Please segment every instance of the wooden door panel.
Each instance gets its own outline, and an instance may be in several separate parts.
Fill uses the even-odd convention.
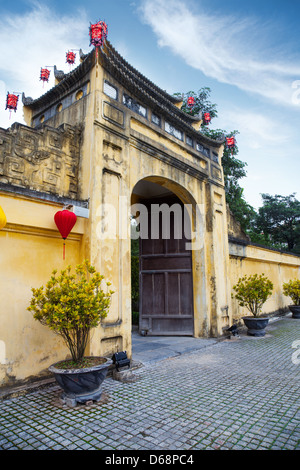
[[[167,279],[168,301],[168,314],[174,316],[174,315],[178,316],[181,312],[180,311],[179,293],[180,283],[180,274],[178,273],[168,273],[167,275]]]
[[[171,213],[170,222],[170,239],[149,239],[140,241],[140,319],[139,330],[147,330],[149,335],[193,335],[193,300],[192,277],[192,260],[191,251],[186,250],[186,242],[190,241],[185,239],[182,224],[182,239],[175,238],[180,231],[174,231],[174,218]],[[147,204],[149,217],[148,226],[151,230],[151,200]],[[160,203],[174,204],[174,198],[170,200],[164,200]],[[161,237],[162,231],[160,225],[158,233]],[[175,198],[175,202],[180,203],[179,199]]]
[[[176,271],[187,269],[189,272],[191,269],[191,257],[186,255],[177,255],[173,254],[168,256],[164,255],[156,256],[146,255],[142,256],[141,263],[141,271],[160,271],[158,270],[165,271],[177,270]]]

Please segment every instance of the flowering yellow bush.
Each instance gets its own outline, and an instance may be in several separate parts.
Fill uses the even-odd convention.
[[[263,274],[259,275],[255,274],[253,275],[245,276],[239,279],[237,284],[232,288],[236,293],[232,297],[237,299],[240,306],[246,307],[252,313],[254,317],[258,317],[263,304],[265,303],[268,298],[272,293],[273,287],[273,283]]]
[[[294,305],[300,305],[300,281],[299,279],[295,279],[283,284],[283,292],[285,296],[287,296],[291,297],[292,301],[293,301]]]
[[[70,265],[57,276],[57,270],[54,270],[50,279],[46,285],[39,288],[32,288],[33,295],[28,310],[33,312],[33,317],[42,324],[47,326],[56,333],[62,336],[68,347],[72,356],[73,362],[80,362],[83,358],[90,330],[100,324],[101,320],[107,316],[111,301],[112,291],[107,289],[106,293],[101,287],[104,277],[98,273],[94,267],[87,260],[83,263],[76,266],[74,275],[71,271]],[[110,286],[109,281],[105,285]]]

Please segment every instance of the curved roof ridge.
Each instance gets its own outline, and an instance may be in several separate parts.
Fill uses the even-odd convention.
[[[88,70],[92,68],[92,63],[91,59],[93,50],[91,51],[79,65],[75,69],[64,75],[59,82],[51,88],[45,93],[39,97],[35,99],[29,98],[31,97],[26,97],[24,93],[22,95],[23,104],[29,106],[33,106],[41,104],[45,101],[57,98],[69,87],[74,85],[79,77],[80,78],[86,74]],[[60,74],[62,72],[57,70]]]
[[[154,97],[149,94],[147,90],[135,81],[128,75],[127,70],[120,71],[119,68],[119,72],[123,77],[124,79],[131,82],[131,87],[135,89],[142,97],[147,99],[151,101],[155,106],[160,108],[161,112],[163,110],[167,114],[172,115],[177,121],[181,121],[183,125],[190,127],[190,124],[182,119],[180,118],[183,116],[175,115],[173,111],[179,109],[173,105],[171,109],[160,102],[156,101]],[[117,67],[115,63],[110,56],[106,56],[106,59],[112,67],[116,68]]]
[[[168,106],[172,106],[175,113],[183,117],[183,119],[192,122],[199,121],[199,116],[195,116],[189,115],[177,107],[174,103],[178,103],[180,100],[159,87],[150,80],[125,60],[120,54],[111,44],[108,40],[107,43],[109,52],[114,54],[114,58],[118,60],[121,65],[126,68],[129,72],[137,77],[156,94],[159,94],[168,104]]]
[[[133,88],[141,100],[145,99],[153,105],[156,110],[169,117],[170,121],[182,127],[188,132],[212,145],[220,145],[224,141],[212,139],[196,129],[192,126],[192,122],[199,121],[199,117],[191,116],[175,106],[176,98],[160,88],[152,82],[127,62],[107,40],[106,47],[101,48],[101,54],[98,54],[98,60],[102,61],[102,65],[107,67],[109,71],[113,70],[116,74],[116,79],[120,79],[124,84]],[[62,94],[71,87],[91,69],[94,63],[95,48],[94,48],[87,54],[82,54],[82,62],[72,71],[64,75],[60,82],[38,98],[37,99],[27,98],[22,94],[23,105],[35,108],[55,99],[59,99]]]
[[[175,96],[170,94],[166,91],[157,86],[156,84],[149,79],[143,74],[134,67],[123,57],[121,55],[112,45],[108,40],[107,42],[109,48],[114,54],[116,56],[126,65],[126,67],[138,76],[146,83],[148,84],[159,93],[163,95],[168,99],[173,102],[179,102],[180,100],[176,97]]]
[[[116,70],[123,80],[129,81],[132,87],[143,97],[147,99],[164,113],[170,116],[170,121],[176,122],[180,125],[185,128],[185,130],[202,140],[213,145],[220,145],[225,140],[216,140],[209,137],[201,132],[196,130],[190,123],[198,119],[193,116],[189,116],[178,108],[168,100],[164,99],[164,103],[156,100],[143,86],[143,80],[132,79],[133,72],[135,69],[129,64],[117,53],[120,58],[118,61],[121,65],[121,68],[116,62],[116,57],[111,57],[111,54],[104,52],[102,56],[107,62],[108,70],[110,66],[115,70]],[[142,77],[144,76],[137,71],[137,75]],[[159,91],[164,91],[155,85],[154,85]],[[124,63],[128,64],[128,67],[124,66]],[[151,83],[146,77],[147,83]],[[160,94],[155,91],[155,94],[161,95]]]

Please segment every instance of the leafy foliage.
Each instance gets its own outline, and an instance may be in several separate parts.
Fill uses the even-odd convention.
[[[254,317],[258,317],[260,313],[262,306],[270,296],[273,290],[273,283],[263,274],[259,275],[255,274],[247,276],[246,275],[239,279],[237,284],[233,288],[236,294],[231,296],[239,301],[238,302],[240,306],[245,307],[252,313]]]
[[[288,196],[277,195],[273,196],[267,194],[262,194],[263,202],[263,206],[259,208],[257,217],[254,220],[253,232],[262,234],[264,241],[270,245],[298,253],[300,253],[300,203],[295,197],[295,193]]]
[[[300,280],[298,279],[294,279],[296,280],[291,280],[286,283],[283,284],[283,294],[291,298],[295,306],[296,305],[300,305]]]
[[[202,87],[198,92],[190,91],[187,93],[182,94],[180,93],[175,93],[175,96],[182,97],[183,101],[183,106],[182,104],[181,110],[191,115],[196,116],[206,112],[210,113],[211,118],[217,117],[217,113],[216,104],[211,103],[209,97],[212,90],[208,87]],[[194,97],[194,104],[191,110],[189,106],[188,107],[187,101],[189,97]]]
[[[226,200],[237,221],[241,224],[242,230],[247,231],[250,227],[252,221],[256,214],[254,208],[249,204],[246,201],[243,194],[244,191],[239,184],[240,179],[245,177],[247,175],[245,168],[247,164],[236,157],[239,151],[238,146],[237,145],[231,150],[225,146],[222,158],[222,163],[224,178]],[[240,133],[236,130],[229,133],[220,129],[215,130],[206,128],[202,132],[209,137],[216,140],[233,136],[235,137]]]
[[[255,211],[253,207],[246,202],[243,193],[243,188],[241,188],[239,183],[240,179],[246,176],[246,172],[245,168],[247,164],[236,157],[239,151],[238,147],[236,144],[233,149],[229,149],[225,145],[222,160],[224,177],[226,200],[237,221],[239,221],[243,230],[246,231],[250,228],[251,222],[255,215]],[[207,87],[203,87],[196,93],[192,91],[184,94],[176,93],[175,95],[183,97],[183,104],[180,110],[192,115],[197,115],[206,112],[210,113],[211,118],[217,117],[217,105],[210,102],[210,97],[211,90]],[[203,134],[215,140],[222,140],[228,137],[236,136],[240,133],[236,130],[230,132],[219,129],[212,129],[203,122],[201,130]],[[189,96],[194,97],[195,103],[191,111],[186,102]]]
[[[54,270],[50,279],[45,286],[38,288],[32,288],[33,295],[29,306],[27,310],[33,312],[33,317],[43,325],[47,326],[57,334],[61,335],[69,349],[74,362],[78,362],[82,361],[87,343],[89,333],[91,329],[99,325],[102,319],[106,317],[110,306],[111,298],[113,291],[107,289],[107,291],[102,290],[101,285],[104,277],[98,273],[92,265],[87,260],[83,263],[76,266],[74,275],[71,271],[70,265],[57,276],[57,270]],[[111,286],[108,281],[106,286]]]

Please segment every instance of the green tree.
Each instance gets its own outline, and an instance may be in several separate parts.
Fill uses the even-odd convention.
[[[225,144],[222,160],[225,188],[226,200],[231,210],[235,217],[240,223],[243,230],[247,231],[250,227],[252,221],[255,216],[255,211],[253,207],[246,202],[243,194],[244,190],[240,185],[240,180],[246,176],[246,169],[247,163],[240,160],[237,157],[239,150],[237,144],[233,149],[229,149]],[[235,137],[240,133],[236,130],[229,133],[220,129],[210,129],[206,127],[203,131],[204,134],[213,139],[220,139],[234,136]]]
[[[241,178],[246,177],[246,168],[247,164],[237,158],[239,150],[237,144],[233,149],[229,149],[225,144],[222,159],[222,164],[224,177],[226,200],[231,210],[235,217],[240,223],[243,230],[247,232],[255,215],[255,211],[253,207],[246,202],[243,194],[244,190],[239,183]],[[191,91],[184,94],[177,93],[176,96],[183,96],[183,104],[181,109],[189,114],[196,115],[202,112],[209,112],[212,118],[217,117],[217,105],[210,102],[210,88],[204,87],[196,93]],[[211,129],[208,125],[202,124],[201,132],[205,135],[215,140],[222,140],[228,137],[236,136],[240,133],[236,130],[230,132],[219,129]],[[195,104],[191,111],[187,104],[187,100],[190,95],[195,99]]]
[[[253,231],[262,235],[265,241],[270,245],[298,253],[300,253],[300,202],[295,197],[295,193],[288,196],[262,194],[263,204],[259,209],[253,225]]]
[[[289,282],[283,283],[283,294],[286,296],[290,297],[292,300],[294,305],[300,305],[300,279],[296,279],[292,280],[287,281]]]
[[[259,274],[249,275],[250,276],[245,275],[244,277],[239,278],[238,283],[232,289],[236,292],[231,296],[236,299],[241,307],[245,307],[252,313],[254,317],[258,317],[260,313],[262,306],[271,295],[273,290],[273,284],[264,274],[258,275]]]
[[[75,273],[71,273],[71,265],[63,270],[56,276],[57,270],[53,271],[50,279],[45,285],[38,288],[32,288],[32,296],[29,307],[26,309],[33,313],[34,319],[39,321],[43,325],[47,326],[54,332],[62,337],[69,349],[74,363],[78,364],[83,361],[85,350],[91,328],[96,328],[107,315],[109,310],[113,291],[109,290],[104,291],[101,286],[104,277],[98,273],[87,259],[85,262],[75,267]],[[110,286],[109,281],[105,285]]]
[[[183,101],[182,105],[181,110],[189,114],[194,116],[198,115],[202,113],[209,112],[211,117],[212,118],[217,117],[217,105],[212,103],[210,100],[210,96],[211,90],[209,87],[202,87],[198,92],[190,91],[184,94],[180,93],[175,93],[175,96],[182,97]],[[188,107],[187,101],[189,97],[194,97],[194,104],[192,108]]]

